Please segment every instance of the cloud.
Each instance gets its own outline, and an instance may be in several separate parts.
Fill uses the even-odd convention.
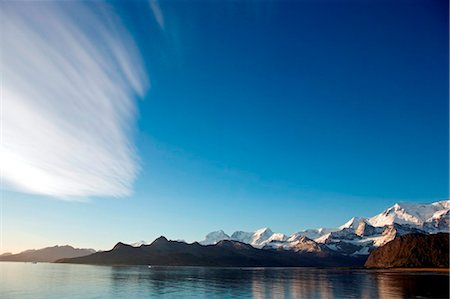
[[[164,18],[158,2],[157,0],[149,0],[149,5],[155,19],[161,29],[164,29]]]
[[[0,163],[4,182],[7,187],[18,191],[64,198],[96,196],[120,197],[129,195],[138,170],[138,159],[132,138],[137,115],[136,98],[144,95],[149,84],[138,50],[133,39],[110,6],[96,2],[68,1],[33,2],[2,2],[1,7],[1,17],[2,135],[0,151]]]

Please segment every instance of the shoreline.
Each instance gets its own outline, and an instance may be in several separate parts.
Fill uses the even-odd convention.
[[[410,271],[419,272],[445,272],[450,274],[450,268],[379,268],[377,269],[368,269],[366,270],[383,271],[391,271],[406,272]]]
[[[176,267],[185,268],[211,268],[238,269],[292,269],[325,270],[355,271],[382,272],[433,272],[446,273],[450,274],[450,268],[375,268],[353,267],[299,267],[295,266],[291,267],[267,266],[266,267],[238,266],[209,266],[187,265],[152,265],[153,268],[178,268]],[[146,267],[149,265],[141,264],[91,264],[71,263],[49,262],[37,262],[37,264],[58,264],[79,265],[98,266],[121,267]],[[27,261],[0,261],[0,262],[13,263],[34,263]]]

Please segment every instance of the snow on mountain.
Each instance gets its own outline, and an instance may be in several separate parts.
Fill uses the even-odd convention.
[[[220,231],[215,231],[210,233],[206,235],[205,240],[198,242],[203,245],[213,245],[223,240],[229,240],[230,238],[230,236],[223,232],[225,231],[222,230],[218,230]]]
[[[279,233],[274,233],[268,228],[263,228],[254,232],[251,238],[251,240],[250,244],[254,246],[255,247],[260,248],[272,241],[286,241],[287,239],[286,235]]]
[[[319,252],[323,250],[321,246],[316,242],[306,237],[303,237],[293,243],[291,249],[297,252],[301,251],[302,252]]]
[[[450,210],[445,211],[444,209],[444,211],[440,211],[435,213],[433,217],[434,218],[429,219],[429,221],[425,222],[423,226],[424,230],[428,231],[429,232],[449,232],[450,223],[449,218],[450,214]]]
[[[383,212],[367,220],[368,223],[374,226],[379,226],[377,227],[394,224],[392,223],[413,225],[421,227],[427,222],[430,222],[436,219],[442,219],[450,209],[450,200],[446,200],[444,201],[437,202],[430,204],[420,204],[406,203],[396,204]]]
[[[297,232],[290,236],[287,241],[290,242],[290,241],[294,241],[298,238],[304,236],[310,239],[316,239],[331,232],[338,230],[339,229],[333,229],[319,228],[317,229],[309,229],[302,231]]]
[[[446,200],[429,204],[420,204],[406,203],[396,204],[377,215],[370,218],[358,218],[354,217],[340,227],[338,231],[333,231],[313,240],[320,244],[324,244],[331,249],[346,254],[365,254],[375,248],[383,245],[392,240],[396,237],[411,233],[426,233],[449,232],[449,220],[450,200]]]
[[[355,231],[355,234],[361,237],[368,236],[370,236],[376,233],[380,233],[380,229],[373,226],[364,221],[360,221],[360,222],[354,231]]]
[[[292,250],[296,252],[319,252],[323,250],[322,246],[316,242],[304,236],[299,236],[299,237],[292,241],[287,243],[288,242],[278,241],[272,241],[265,245],[264,249],[272,248],[270,249],[275,249],[279,248]],[[287,247],[286,244],[290,244]]]
[[[330,239],[332,235],[331,236],[331,232],[324,235],[317,238],[313,240],[316,241],[318,243],[326,243],[326,241]]]
[[[443,209],[444,210],[440,210],[434,213],[432,217],[426,220],[428,221],[425,222],[430,222],[435,220],[438,219],[438,220],[444,218],[442,217],[448,216],[449,212],[449,210]]]
[[[134,242],[128,245],[135,247],[139,247],[143,245],[147,245],[151,244],[145,241],[141,240],[141,241]]]
[[[268,240],[274,233],[268,228],[263,228],[254,232],[253,236],[252,234],[251,244],[260,245],[264,242]]]
[[[396,204],[377,215],[370,218],[360,218],[354,217],[338,228],[332,229],[321,228],[317,229],[309,229],[297,232],[289,236],[279,233],[274,233],[268,228],[263,228],[253,232],[236,231],[230,237],[222,231],[213,232],[207,235],[205,239],[201,244],[214,244],[221,240],[233,240],[248,244],[258,248],[269,248],[299,251],[320,251],[325,247],[343,254],[354,255],[368,254],[375,248],[383,245],[399,236],[411,233],[426,233],[449,232],[450,199],[429,204],[420,204],[406,203]]]
[[[252,245],[252,246],[257,248],[261,248],[268,243],[272,241],[279,241],[283,242],[287,240],[287,236],[283,234],[279,233],[274,233],[268,228],[261,228],[261,229],[251,232],[237,231],[232,234],[231,237],[222,231],[222,230],[214,232],[209,233],[205,238],[205,240],[201,241],[200,244],[205,245],[215,244],[222,240],[233,240]]]
[[[235,231],[231,236],[231,240],[233,240],[248,244],[250,245],[253,234],[254,233],[241,231]]]
[[[362,219],[357,217],[353,217],[347,222],[339,227],[340,230],[347,228],[349,228],[356,229],[362,221],[365,221]]]
[[[344,228],[343,230],[330,233],[315,240],[317,243],[326,245],[330,249],[337,251],[343,254],[352,255],[366,254],[366,253],[371,251],[377,247],[381,246],[392,240],[396,237],[411,233],[427,233],[413,226],[397,224],[389,225],[382,227],[374,227],[365,222],[361,222],[357,229],[355,230],[351,228]]]
[[[267,240],[268,242],[275,241],[286,241],[288,237],[284,234],[280,233],[275,233]]]

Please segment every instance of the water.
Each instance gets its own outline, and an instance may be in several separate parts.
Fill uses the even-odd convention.
[[[0,262],[0,298],[16,299],[61,298],[149,298],[153,297],[170,298],[390,298],[448,298],[448,287],[449,277],[448,273],[426,272],[382,271],[294,268],[213,268],[191,267],[157,267],[149,268],[144,266],[118,267],[60,264]]]

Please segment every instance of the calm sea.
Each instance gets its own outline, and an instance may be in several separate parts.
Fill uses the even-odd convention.
[[[390,298],[448,298],[449,275],[445,273],[378,271],[296,268],[213,268],[191,267],[155,267],[149,268],[144,266],[120,267],[60,264],[0,262],[0,297],[9,299],[68,298],[151,298],[155,297],[162,298]]]

